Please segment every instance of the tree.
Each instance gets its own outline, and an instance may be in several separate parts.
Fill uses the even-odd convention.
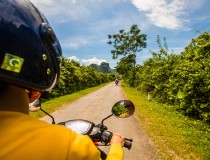
[[[210,35],[208,32],[204,32],[196,38],[192,40],[190,44],[186,47],[184,52],[182,52],[180,57],[181,61],[176,67],[171,78],[172,84],[176,84],[180,88],[176,89],[176,94],[177,92],[176,98],[179,103],[179,108],[186,114],[192,117],[194,117],[210,122],[210,101],[209,103],[210,88]],[[176,86],[174,85],[174,91]]]
[[[140,67],[137,73],[138,80],[135,87],[142,91],[147,92],[152,92],[153,97],[165,103],[169,103],[175,106],[180,111],[186,115],[203,120],[210,123],[210,101],[209,103],[210,88],[210,35],[207,31],[202,34],[194,39],[190,43],[181,54],[177,55],[168,53],[166,43],[162,46],[159,36],[157,40],[160,50],[156,52],[151,52],[153,53],[153,57],[144,62],[144,65]]]
[[[117,59],[119,55],[124,57],[120,59],[120,61],[116,67],[118,72],[123,75],[123,79],[128,79],[130,85],[133,86],[135,79],[136,71],[135,67],[136,65],[136,61],[137,53],[141,52],[142,50],[142,48],[146,48],[146,42],[145,42],[147,37],[145,34],[141,34],[141,30],[139,29],[137,25],[132,25],[130,29],[131,30],[127,32],[126,33],[124,29],[120,30],[118,34],[108,35],[109,40],[110,41],[106,42],[114,47],[114,50],[111,50],[112,56],[113,59]],[[126,76],[131,75],[128,77]]]
[[[158,59],[162,59],[167,57],[168,55],[168,51],[169,53],[167,42],[166,37],[163,37],[163,45],[161,39],[159,35],[157,35],[157,40],[156,41],[159,47],[159,51],[158,52],[150,51],[152,53],[153,57],[153,58]],[[173,54],[173,51],[172,52]]]
[[[94,71],[94,70],[92,67],[88,66],[80,65],[80,63],[73,60],[70,60],[64,57],[63,57],[61,62],[60,77],[59,81],[55,88],[49,95],[48,98],[53,98],[65,95],[70,94],[77,91],[82,90],[87,88],[96,86],[103,83],[109,82],[114,80],[114,76],[111,74],[105,74],[101,72]]]

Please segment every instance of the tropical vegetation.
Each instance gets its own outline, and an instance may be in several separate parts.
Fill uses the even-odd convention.
[[[135,105],[135,111],[136,117],[138,117],[142,128],[143,128],[145,133],[149,136],[152,141],[157,149],[158,155],[161,160],[210,160],[210,125],[199,120],[196,120],[183,115],[172,106],[168,104],[159,103],[153,99],[149,101],[147,95],[140,92],[134,88],[124,83],[122,85],[123,89],[126,94],[127,99],[131,100]]]
[[[160,37],[157,35],[157,43],[160,47],[158,52],[151,51],[153,57],[145,61],[143,65],[136,65],[136,60],[128,57],[136,57],[136,53],[146,46],[146,36],[140,32],[137,25],[132,25],[130,31],[126,32],[122,30],[117,34],[107,36],[110,39],[114,39],[114,41],[108,41],[108,44],[111,44],[116,49],[112,51],[113,58],[117,58],[118,55],[125,55],[120,60],[116,68],[123,75],[123,79],[132,87],[137,88],[140,92],[149,93],[160,102],[170,104],[174,106],[185,115],[208,122],[210,122],[210,35],[207,31],[192,40],[182,53],[178,54],[169,53],[167,45],[166,38],[163,38],[163,45]],[[136,40],[135,44],[132,39]],[[134,46],[130,48],[127,46]]]
[[[146,47],[146,35],[141,33],[137,25],[133,25],[128,32],[121,30],[116,34],[112,35],[108,35],[108,44],[114,47],[111,53],[114,59],[121,58],[117,64],[116,69],[125,83],[122,85],[128,99],[132,100],[136,106],[136,115],[141,121],[141,125],[145,131],[151,138],[155,145],[158,149],[161,159],[202,159],[206,160],[210,159],[210,140],[209,136],[210,132],[210,41],[210,36],[209,32],[200,33],[200,35],[192,40],[182,53],[176,54],[168,50],[166,38],[161,39],[160,36],[157,36],[157,43],[159,47],[159,51],[150,51],[153,57],[146,60],[143,65],[136,64],[136,56],[141,54],[142,49]],[[68,103],[76,93],[84,94],[80,91],[104,83],[112,81],[116,78],[115,74],[109,70],[108,64],[104,63],[99,66],[97,65],[85,66],[81,65],[77,62],[63,58],[61,66],[61,71],[60,80],[57,86],[50,94],[52,99],[42,104],[47,106],[48,104],[61,107],[63,103]],[[152,95],[152,100],[148,101],[147,94]],[[55,111],[50,107],[48,111]]]
[[[49,95],[45,96],[45,98],[49,99],[74,93],[74,92],[78,91],[97,86],[101,84],[109,82],[114,80],[115,78],[115,74],[111,73],[104,73],[100,71],[96,71],[90,66],[81,65],[80,63],[72,60],[66,59],[68,58],[63,57],[61,63],[61,70],[59,82]]]
[[[128,81],[131,86],[134,86],[134,82],[136,81],[136,68],[138,68],[138,66],[136,66],[136,60],[137,54],[141,52],[142,50],[142,48],[146,48],[146,40],[147,36],[146,35],[141,33],[141,31],[138,27],[137,25],[132,25],[130,29],[130,31],[126,32],[125,30],[121,29],[118,34],[108,35],[108,37],[109,41],[107,42],[108,44],[113,46],[114,48],[115,49],[111,50],[112,56],[113,59],[117,59],[118,57],[122,57],[121,58],[116,67],[116,71],[120,74],[121,74],[123,79],[131,80],[129,81]],[[125,78],[128,77],[130,78]]]

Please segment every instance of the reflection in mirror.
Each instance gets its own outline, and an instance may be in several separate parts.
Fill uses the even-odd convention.
[[[128,117],[132,115],[133,115],[135,109],[134,105],[131,101],[127,100],[122,100],[116,103],[115,104],[112,109],[112,112],[115,116],[123,118]]]

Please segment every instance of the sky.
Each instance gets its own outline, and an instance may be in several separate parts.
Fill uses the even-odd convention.
[[[87,65],[94,63],[100,65],[101,62],[107,62],[112,69],[116,66],[120,59],[112,59],[111,49],[115,49],[111,45],[107,44],[108,40],[108,35],[117,34],[123,28],[127,33],[132,25],[136,24],[141,31],[141,33],[147,35],[147,47],[137,54],[137,63],[142,65],[148,58],[152,57],[150,51],[158,51],[159,49],[156,41],[158,34],[161,38],[166,37],[169,50],[174,52],[176,54],[180,54],[191,41],[194,38],[205,31],[210,31],[210,0],[31,0],[45,16],[54,30],[60,42],[64,57],[76,60],[82,64]]]

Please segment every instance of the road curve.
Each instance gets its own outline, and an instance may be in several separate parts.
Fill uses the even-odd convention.
[[[118,101],[127,98],[123,91],[120,85],[116,86],[114,82],[113,82],[96,91],[85,96],[67,105],[56,111],[52,114],[55,119],[56,123],[64,121],[71,119],[83,119],[91,121],[96,124],[100,123],[102,119],[111,114],[111,109],[114,104]],[[133,144],[131,150],[124,149],[124,160],[158,160],[157,151],[152,142],[147,136],[142,129],[138,119],[135,115],[126,119],[112,117],[106,120],[104,123],[108,128],[111,131],[123,134],[125,137],[133,139]],[[51,124],[51,119],[47,116],[40,119]],[[101,149],[108,153],[109,147],[102,147]]]

